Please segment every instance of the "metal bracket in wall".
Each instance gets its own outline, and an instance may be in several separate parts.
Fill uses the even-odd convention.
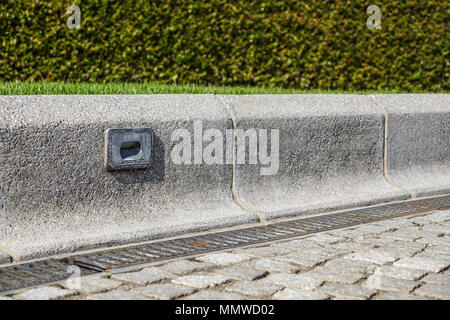
[[[107,170],[145,169],[151,166],[152,160],[153,129],[148,128],[132,128],[114,129],[110,128],[105,131],[105,166]]]

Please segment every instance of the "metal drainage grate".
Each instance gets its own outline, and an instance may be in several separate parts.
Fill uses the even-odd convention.
[[[283,239],[293,237],[356,225],[428,211],[449,209],[450,205],[450,195],[436,198],[411,201],[352,210],[283,222],[274,223],[269,225],[250,227],[235,230],[182,238],[132,246],[127,247],[71,256],[66,259],[37,261],[18,265],[0,268],[0,292],[15,290],[38,285],[60,281],[67,279],[73,274],[67,270],[72,264],[81,268],[81,274],[83,275],[136,265],[186,256],[201,254],[207,252],[227,249]]]
[[[55,260],[45,260],[43,261],[38,261],[0,268],[0,292],[15,290],[28,287],[51,283],[66,280],[74,274],[69,270],[70,265],[67,262]],[[95,271],[88,269],[81,269],[81,275],[86,275],[95,273]]]

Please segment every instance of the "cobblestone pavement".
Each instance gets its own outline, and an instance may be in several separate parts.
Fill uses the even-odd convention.
[[[450,210],[398,218],[336,230],[250,247],[217,252],[180,260],[168,261],[136,271],[106,276],[93,276],[82,278],[80,290],[75,289],[72,282],[30,289],[12,296],[0,296],[0,299],[192,299],[213,299],[217,300],[242,299],[450,299]]]

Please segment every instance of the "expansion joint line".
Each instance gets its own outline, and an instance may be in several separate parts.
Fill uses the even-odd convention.
[[[398,185],[394,182],[390,176],[388,169],[388,144],[389,140],[388,121],[388,114],[385,107],[380,103],[374,95],[370,95],[370,97],[376,105],[380,108],[384,115],[384,149],[383,147],[384,153],[384,161],[383,165],[384,169],[384,176],[387,182],[394,186],[395,187],[400,189],[410,194],[411,198],[416,198],[416,194],[410,190],[404,188]]]
[[[3,252],[9,255],[12,260],[12,262],[19,262],[20,260],[20,259],[19,255],[12,250],[7,247],[0,244],[0,252]]]
[[[219,100],[224,106],[232,121],[233,128],[233,143],[232,150],[233,150],[232,154],[233,158],[232,165],[232,184],[231,188],[233,199],[237,204],[240,207],[244,210],[255,215],[260,219],[260,223],[266,223],[267,221],[264,213],[253,210],[246,206],[240,198],[237,190],[236,181],[236,169],[237,149],[237,145],[236,141],[237,139],[236,134],[237,124],[236,117],[234,113],[232,108],[226,99],[220,96],[215,96],[215,98]]]

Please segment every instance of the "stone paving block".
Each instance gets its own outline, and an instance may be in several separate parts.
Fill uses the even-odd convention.
[[[360,230],[355,229],[351,229],[343,228],[345,229],[340,229],[329,231],[327,233],[334,236],[348,238],[350,239],[367,234],[367,232]]]
[[[225,291],[230,292],[246,295],[253,297],[263,297],[270,296],[283,288],[283,286],[265,281],[261,280],[255,281],[242,280],[226,288]]]
[[[409,254],[412,252],[418,253],[419,252],[426,248],[426,244],[416,242],[408,241],[394,241],[394,242],[382,244],[379,245],[379,250],[383,250],[384,249],[389,250],[391,249],[400,252],[400,253]]]
[[[437,224],[438,225],[444,227],[448,227],[446,228],[450,227],[450,220],[446,221],[445,222],[443,221]]]
[[[122,283],[119,281],[113,279],[105,278],[96,278],[90,277],[85,279],[85,282],[91,285],[92,285],[103,288],[107,290],[110,290],[118,288]]]
[[[440,237],[444,236],[444,232],[443,231],[431,230],[427,230],[426,227],[431,225],[425,225],[416,233],[418,234],[422,237]],[[448,233],[448,229],[447,232],[445,233]]]
[[[134,272],[130,272],[111,275],[113,279],[115,279],[126,282],[129,282],[138,285],[144,285],[176,277],[173,274],[167,271],[160,269],[156,267],[149,267],[140,271]]]
[[[450,258],[450,246],[436,245],[431,247],[430,247],[423,251],[423,254],[435,255],[437,257],[443,257],[441,258],[446,259]]]
[[[450,221],[450,210],[439,210],[441,211],[437,211],[433,212],[433,216],[435,219],[434,223],[435,222],[438,223],[442,221]]]
[[[427,231],[444,234],[450,235],[450,229],[448,225],[434,224],[427,224],[422,227],[422,230]]]
[[[318,266],[312,270],[302,274],[303,275],[310,278],[317,279],[321,281],[338,282],[343,283],[352,284],[364,278],[364,274],[357,272],[349,270],[339,268],[335,268],[326,266]]]
[[[317,254],[313,254],[311,255],[306,252],[295,252],[297,253],[292,253],[276,257],[276,259],[278,259],[282,261],[286,261],[301,265],[301,266],[312,267],[319,264],[331,259],[327,256]]]
[[[331,297],[327,294],[321,291],[315,291],[298,289],[294,289],[286,288],[281,291],[277,292],[272,298],[278,300],[325,300]]]
[[[427,283],[436,284],[446,285],[450,286],[450,274],[436,274],[432,273],[434,274],[429,274],[420,280]]]
[[[345,241],[346,239],[345,237],[327,234],[328,233],[320,233],[308,238],[309,241],[317,242],[321,244],[333,244],[339,242]]]
[[[449,214],[444,211],[440,211],[442,212],[437,212],[430,214],[425,215],[412,218],[411,217],[411,221],[417,224],[425,225],[433,223],[440,223],[443,221],[445,221],[450,218],[450,214]]]
[[[287,262],[283,261],[273,260],[275,259],[264,258],[266,259],[260,259],[250,262],[248,265],[257,269],[270,272],[285,272],[294,273],[299,271],[299,268]]]
[[[432,245],[432,246],[426,249],[425,251],[430,252],[436,252],[434,253],[450,256],[450,245]]]
[[[352,239],[354,241],[371,240],[375,239],[379,239],[379,234],[365,232],[365,233]]]
[[[278,243],[273,244],[273,246],[278,246],[290,248],[296,250],[296,251],[303,250],[318,249],[322,248],[322,246],[316,242],[312,241],[311,241],[307,238],[301,238],[303,239],[298,239],[281,242],[276,242]]]
[[[289,288],[298,288],[307,290],[314,289],[321,285],[325,281],[322,279],[320,279],[301,274],[279,273],[273,274],[268,276],[268,277],[260,281],[265,281],[283,286]]]
[[[173,283],[178,284],[189,286],[202,289],[213,287],[229,282],[231,279],[230,277],[221,275],[185,275],[187,276],[180,277],[172,280]]]
[[[431,215],[430,213],[429,219],[433,221],[431,222],[438,223],[439,223],[443,221],[450,221],[450,210],[446,209],[448,210],[441,210],[433,211]]]
[[[369,300],[367,299],[358,298],[342,296],[338,296],[336,298],[335,296],[332,300],[341,301],[345,301],[362,300]],[[371,297],[370,299],[372,299]]]
[[[445,269],[449,263],[441,261],[422,258],[415,256],[413,257],[409,257],[403,258],[395,262],[394,262],[393,266],[414,269],[429,271],[437,273]]]
[[[121,281],[100,277],[81,277],[80,280],[79,287],[77,289],[78,283],[74,283],[64,282],[60,284],[66,289],[78,291],[87,294],[101,293],[106,291],[115,289],[122,285]]]
[[[444,252],[445,253],[438,252],[434,250],[426,250],[422,252],[421,252],[414,256],[415,257],[423,259],[425,259],[437,261],[441,261],[443,263],[448,263],[446,264],[450,265],[450,255]]]
[[[310,250],[309,252],[315,254],[315,253],[320,254],[322,254],[329,257],[336,257],[340,256],[344,254],[350,253],[350,251],[345,249],[339,249],[332,247],[334,246],[327,245],[322,248],[314,250]]]
[[[162,284],[154,284],[144,287],[136,288],[135,291],[144,296],[156,299],[166,300],[170,300],[179,298],[193,293],[197,291],[198,289],[188,286],[180,285],[172,283],[166,283]]]
[[[449,236],[437,237],[431,237],[427,236],[429,237],[423,237],[415,241],[417,242],[426,243],[424,244],[442,245],[446,245],[446,246],[450,245],[450,238]]]
[[[422,226],[417,225],[413,223],[412,224],[408,226],[404,226],[403,228],[393,232],[391,233],[395,233],[404,232],[402,233],[410,232],[419,234],[421,232],[422,228]]]
[[[215,267],[215,265],[209,263],[201,262],[186,260],[178,260],[166,264],[160,267],[165,270],[166,270],[175,274],[185,274],[198,271],[202,271],[209,270]]]
[[[369,251],[375,248],[377,244],[373,243],[366,244],[364,243],[358,243],[351,241],[347,241],[345,242],[341,242],[334,244],[333,243],[333,248],[338,249],[342,249],[348,251],[349,253],[356,252],[360,252]]]
[[[415,224],[413,225],[421,226],[432,223],[432,222],[422,219],[422,217],[420,216],[416,217],[413,217],[409,219],[411,223]]]
[[[412,295],[399,292],[387,292],[375,298],[375,300],[429,300],[430,298],[423,297],[419,296]]]
[[[305,266],[311,267],[326,261],[332,258],[349,252],[348,250],[342,249],[335,249],[330,247],[328,248],[324,248],[314,249],[282,255],[277,257],[278,260],[287,261],[295,263],[300,265]]]
[[[416,287],[419,285],[419,282],[408,280],[394,278],[382,275],[383,274],[374,274],[368,278],[365,284],[366,287],[372,289],[377,289],[385,291],[392,291],[408,293],[412,291]]]
[[[236,264],[244,262],[250,260],[251,258],[247,256],[242,254],[224,252],[220,252],[218,253],[212,253],[199,257],[196,258],[196,260],[211,263],[218,265],[223,265]]]
[[[330,295],[339,299],[341,298],[356,299],[364,300],[369,298],[374,295],[377,291],[372,289],[366,288],[359,285],[353,285],[338,283],[327,283],[320,288],[320,290]]]
[[[25,300],[55,300],[74,295],[76,292],[72,290],[62,289],[57,287],[45,286],[44,287],[34,288],[21,293],[14,296],[16,299]]]
[[[352,240],[354,243],[359,245],[369,247],[376,248],[382,245],[389,245],[395,242],[396,242],[396,240],[389,238],[378,238],[378,236],[374,236],[376,237],[367,237],[359,238],[359,237]]]
[[[188,296],[182,299],[191,300],[244,300],[248,298],[243,295],[241,295],[236,293],[226,292],[222,292],[211,290],[203,290]]]
[[[383,245],[376,249],[386,252],[388,252],[394,256],[399,258],[402,257],[410,257],[420,252],[423,249],[419,249],[405,246],[400,246],[396,244],[396,242],[393,243],[385,245]]]
[[[285,246],[287,247],[279,246],[265,246],[263,247],[247,248],[237,249],[235,250],[244,254],[245,254],[258,257],[272,257],[278,255],[280,255],[291,252],[295,249]]]
[[[397,246],[401,248],[409,248],[413,249],[422,250],[426,248],[428,244],[415,241],[416,242],[408,241],[404,241],[398,240],[400,241],[396,241],[390,244],[392,246]]]
[[[328,261],[324,266],[326,267],[333,268],[337,270],[346,270],[354,272],[363,273],[372,273],[377,267],[377,265],[373,263],[365,261],[359,260],[344,259],[346,258],[344,257],[340,258],[339,258]]]
[[[138,294],[133,290],[116,289],[111,291],[86,296],[88,300],[144,300],[146,299]]]
[[[236,265],[232,265],[234,266],[227,267],[223,269],[219,269],[215,272],[234,279],[247,280],[254,280],[265,277],[268,273],[268,272],[264,270],[260,270],[252,268]]]
[[[450,298],[450,286],[447,284],[442,285],[427,283],[422,285],[414,291],[414,295],[415,294],[423,296],[427,296],[435,298],[449,300]]]
[[[369,224],[365,224],[361,226],[358,226],[355,230],[373,234],[379,234],[385,232],[395,231],[397,229],[395,226],[391,225],[385,225]]]
[[[370,262],[377,264],[384,264],[395,261],[398,257],[396,256],[390,252],[378,250],[377,249],[366,252],[358,253],[353,253],[345,257],[347,259],[354,260],[358,260]]]
[[[402,231],[390,232],[382,233],[378,236],[381,238],[388,238],[396,240],[407,241],[414,241],[422,237],[418,233],[418,231],[412,231],[400,230]]]
[[[375,270],[374,274],[378,274],[381,275],[398,279],[409,280],[417,280],[424,276],[427,272],[423,270],[411,269],[403,268],[391,266],[380,266]]]
[[[418,227],[413,222],[408,219],[408,217],[398,217],[398,218],[383,220],[384,221],[379,221],[378,220],[377,225],[382,226],[393,227],[399,229],[411,227]]]

